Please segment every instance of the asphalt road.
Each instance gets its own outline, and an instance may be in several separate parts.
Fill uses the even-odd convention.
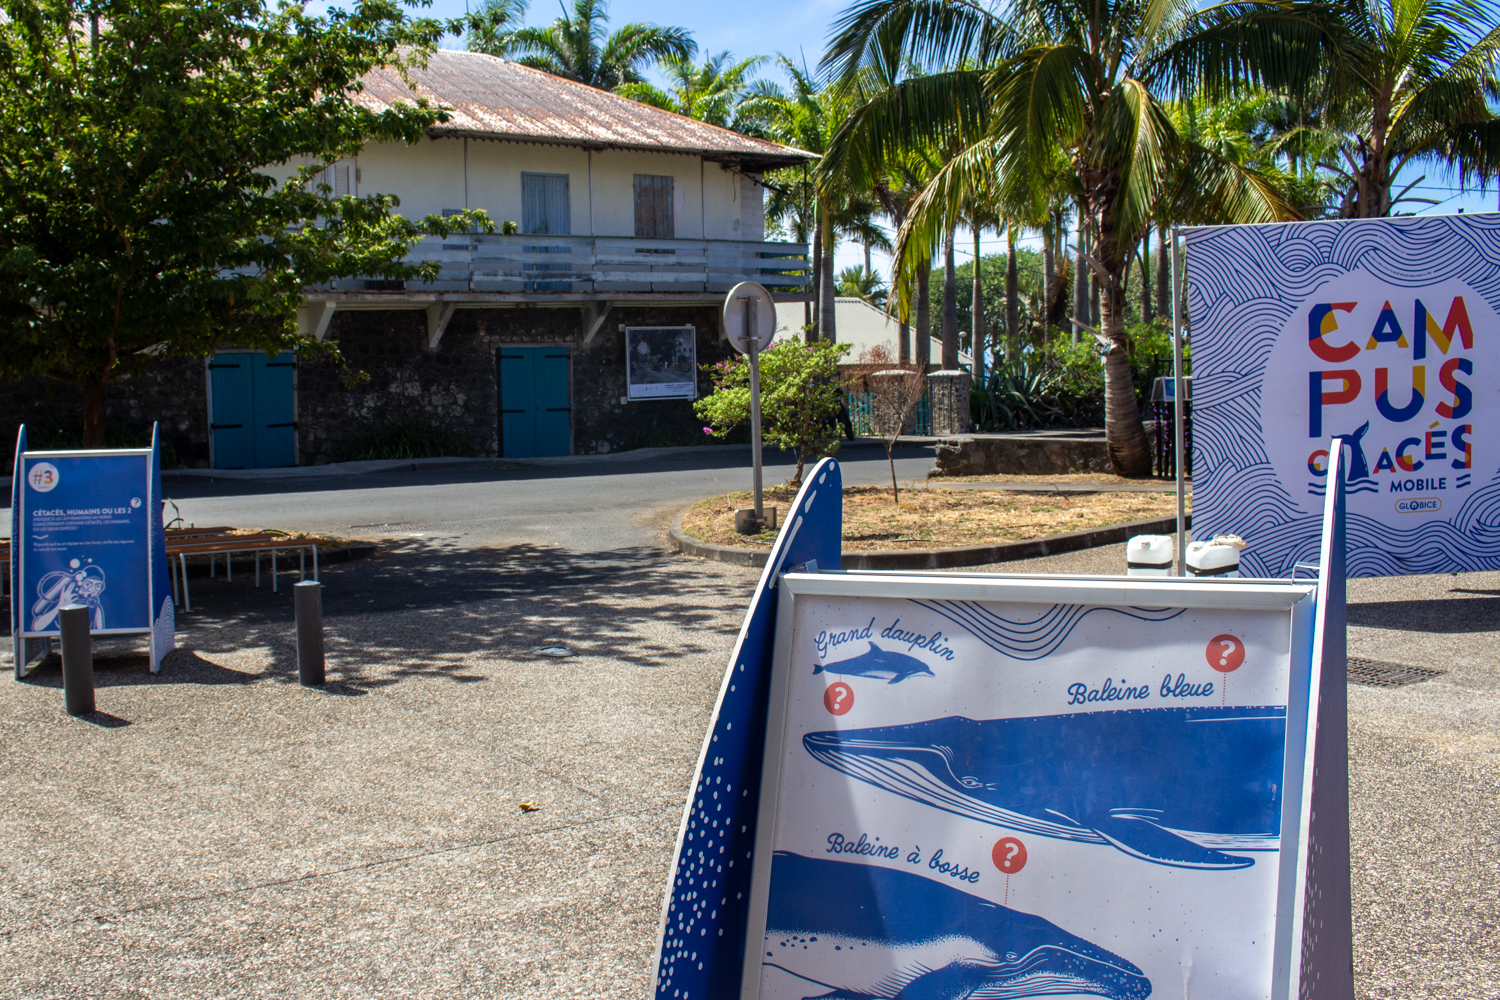
[[[751,489],[748,448],[712,448],[643,460],[581,460],[575,463],[521,468],[446,468],[366,475],[284,480],[191,480],[166,483],[165,491],[190,523],[272,528],[359,537],[451,538],[465,547],[523,544],[596,554],[654,544],[676,511],[713,493]],[[877,485],[889,482],[890,472],[882,447],[858,441],[839,452],[846,485]],[[896,473],[901,482],[924,479],[933,462],[931,447],[903,446],[897,451]],[[770,485],[789,479],[796,465],[789,454],[767,449],[763,482]]]

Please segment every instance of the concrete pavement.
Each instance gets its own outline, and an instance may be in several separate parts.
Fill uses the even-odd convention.
[[[65,717],[56,663],[23,684],[0,680],[0,726],[8,761],[0,779],[0,997],[194,998],[199,997],[644,997],[670,850],[696,754],[753,577],[748,571],[668,555],[658,542],[667,514],[734,469],[676,461],[633,474],[405,473],[340,490],[318,482],[260,497],[220,483],[180,501],[195,520],[307,527],[360,523],[427,525],[426,530],[388,531],[381,556],[326,568],[330,685],[320,692],[296,686],[289,594],[220,579],[194,582],[196,613],[183,619],[178,652],[157,678],[126,645],[98,665],[100,714],[89,723]],[[1441,669],[1433,681],[1391,689],[1350,687],[1356,965],[1360,998],[1500,997],[1496,789],[1500,787],[1500,573],[1352,582],[1350,654]],[[1117,572],[1122,553],[1114,547],[991,568],[1056,572]],[[847,456],[846,480],[884,473],[884,457]],[[555,659],[536,650],[561,645],[575,654]]]

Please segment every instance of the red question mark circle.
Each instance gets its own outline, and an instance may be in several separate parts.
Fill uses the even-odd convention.
[[[828,712],[836,716],[840,716],[847,713],[852,707],[854,700],[854,693],[851,687],[843,682],[836,682],[826,689],[823,698],[824,705]]]
[[[994,863],[999,870],[1008,875],[1018,873],[1025,865],[1027,861],[1027,852],[1023,843],[1014,837],[1006,837],[996,842],[992,850],[992,858]]]
[[[1220,634],[1211,639],[1206,649],[1206,659],[1213,669],[1226,674],[1239,668],[1243,663],[1246,653],[1245,646],[1239,638],[1230,634]]]

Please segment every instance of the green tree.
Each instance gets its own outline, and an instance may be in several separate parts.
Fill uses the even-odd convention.
[[[520,27],[506,31],[502,25],[518,19],[525,10],[525,0],[501,0],[482,9],[479,17],[491,16],[499,21],[502,26],[471,40],[470,49],[501,57],[600,89],[612,90],[624,84],[643,83],[642,68],[665,58],[692,59],[698,48],[686,28],[630,23],[611,33],[608,29],[608,9],[605,0],[573,0],[571,11],[564,5],[563,13],[547,27]]]
[[[0,22],[0,380],[46,378],[83,387],[85,446],[102,447],[108,385],[165,358],[203,356],[225,341],[267,351],[331,349],[297,336],[295,317],[306,287],[360,274],[397,280],[435,277],[436,266],[406,264],[402,258],[419,237],[488,223],[482,213],[412,221],[396,216],[393,196],[337,197],[314,181],[319,169],[373,141],[417,142],[447,114],[421,100],[376,113],[357,103],[360,77],[377,66],[411,66],[455,25],[406,17],[397,2],[365,2],[353,13],[311,18],[295,5],[269,10],[261,0],[99,0],[84,8],[65,0],[4,0]]]
[[[834,255],[841,235],[869,247],[889,248],[889,238],[875,220],[881,208],[868,188],[850,186],[841,175],[793,167],[770,178],[773,194],[767,213],[770,218],[789,223],[802,239],[811,230],[814,314],[810,321],[819,340],[836,341]],[[745,124],[758,135],[820,155],[849,106],[843,91],[819,86],[811,71],[779,55],[777,62],[793,81],[790,90],[761,80],[743,105]]]
[[[1103,298],[1099,338],[1105,347],[1106,428],[1115,471],[1136,477],[1150,473],[1151,453],[1140,419],[1129,365],[1122,280],[1131,249],[1144,238],[1162,201],[1192,202],[1196,214],[1223,222],[1274,221],[1298,216],[1269,177],[1224,157],[1175,129],[1164,103],[1187,93],[1211,101],[1253,81],[1302,93],[1310,89],[1319,59],[1343,45],[1341,31],[1325,8],[1260,0],[1198,9],[1186,4],[1131,0],[1105,5],[1088,0],[1017,0],[998,13],[973,5],[934,5],[926,0],[861,0],[837,22],[826,65],[844,78],[852,78],[872,59],[888,61],[889,38],[899,38],[902,54],[931,73],[906,77],[857,110],[831,144],[824,169],[889,155],[890,149],[962,141],[963,149],[927,184],[902,228],[898,259],[916,261],[974,193],[1002,178],[1042,178],[1062,154],[1076,182],[1080,219],[1096,233],[1084,261],[1099,279]]]
[[[762,437],[767,444],[794,451],[797,465],[788,485],[800,486],[806,460],[835,454],[840,444],[837,418],[844,396],[838,366],[849,345],[825,343],[807,344],[787,339],[760,353]],[[751,413],[749,357],[739,355],[705,368],[713,377],[715,392],[694,404],[695,413],[712,427],[714,436],[725,437],[730,431],[749,422]]]
[[[887,290],[883,281],[877,273],[864,267],[849,267],[839,272],[837,291],[840,296],[859,298],[879,308],[884,309],[887,297]]]
[[[1467,0],[1345,0],[1335,5],[1348,37],[1342,46],[1327,53],[1324,64],[1328,87],[1319,115],[1329,155],[1319,165],[1336,176],[1340,191],[1337,215],[1347,218],[1386,217],[1421,178],[1396,191],[1402,169],[1414,161],[1439,163],[1463,183],[1483,183],[1500,171],[1500,120],[1491,108],[1500,95],[1500,22],[1494,4]]]
[[[671,55],[660,60],[659,68],[667,80],[666,88],[647,83],[625,83],[616,88],[616,92],[638,101],[715,125],[741,130],[748,127],[740,121],[742,104],[754,83],[749,75],[768,59],[763,56],[752,56],[734,63],[728,50],[708,57],[699,65],[686,58]]]

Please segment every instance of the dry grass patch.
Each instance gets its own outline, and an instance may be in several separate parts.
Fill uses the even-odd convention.
[[[919,489],[902,491],[900,506],[893,505],[889,488],[851,487],[844,489],[843,549],[848,550],[939,548],[1022,540],[1175,514],[1175,495],[1158,493],[1110,493],[1043,496],[980,490]],[[684,534],[708,543],[746,547],[769,547],[774,537],[771,531],[744,537],[733,530],[733,509],[753,505],[750,492],[716,495],[693,506],[682,516]],[[795,493],[784,486],[765,490],[766,504],[779,507],[783,518]]]

